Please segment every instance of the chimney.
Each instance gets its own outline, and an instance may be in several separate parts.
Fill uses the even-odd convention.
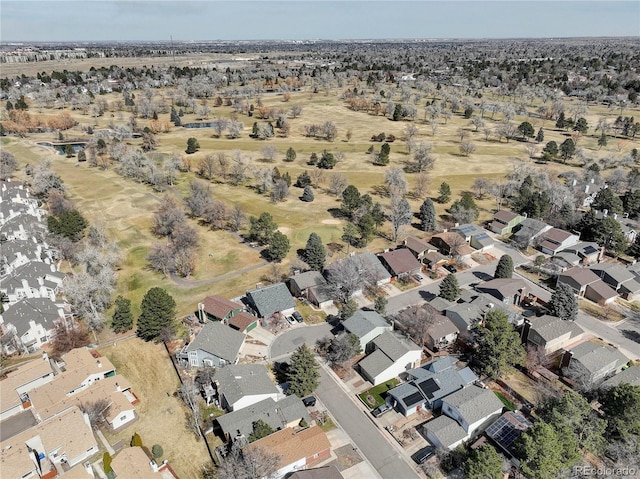
[[[617,220],[617,215],[615,212],[613,215],[614,220]]]
[[[43,351],[42,353],[42,357],[43,361],[48,361],[49,357],[48,359],[48,355],[47,353]]]
[[[98,360],[100,359],[96,360],[97,366],[100,368],[102,368],[102,365],[100,360]]]
[[[566,351],[562,357],[560,367],[560,369],[563,369],[569,366],[573,353],[570,351]]]
[[[604,209],[603,212],[603,216],[606,217],[607,217],[608,213],[608,209]]]
[[[577,182],[577,179],[574,178],[572,182],[572,186],[576,186]]]
[[[590,185],[588,184],[586,185],[585,186],[584,193],[586,194],[590,193],[589,192]]]

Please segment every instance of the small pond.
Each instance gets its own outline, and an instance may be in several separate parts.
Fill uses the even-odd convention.
[[[191,123],[188,123],[182,124],[183,127],[188,128],[212,128],[217,126],[217,122],[195,122]]]
[[[37,144],[44,147],[53,148],[58,151],[58,154],[63,155],[65,154],[65,146],[70,145],[74,148],[74,153],[76,153],[85,147],[86,142],[62,143],[58,143],[54,144],[50,142],[38,142]]]

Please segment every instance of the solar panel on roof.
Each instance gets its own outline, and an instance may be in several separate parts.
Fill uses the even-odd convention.
[[[512,445],[521,435],[523,431],[517,428],[507,419],[503,416],[501,417],[488,428],[486,432],[491,438],[503,448],[508,450]],[[519,422],[525,423],[517,416],[515,416]]]
[[[423,396],[418,392],[416,392],[409,395],[406,399],[405,397],[404,401],[408,408],[409,407],[422,403],[424,400]]]
[[[597,252],[598,250],[592,246],[588,246],[584,249],[584,253],[587,254],[591,254]]]
[[[418,388],[422,391],[427,398],[433,399],[434,393],[440,389],[440,387],[434,379],[430,378],[417,384]]]

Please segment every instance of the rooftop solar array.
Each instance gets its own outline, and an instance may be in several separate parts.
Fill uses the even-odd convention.
[[[434,379],[430,378],[417,384],[418,388],[423,391],[426,397],[433,400],[434,393],[440,389],[440,387]]]
[[[519,414],[511,414],[510,417],[516,420],[518,424],[515,424],[504,415],[502,416],[487,429],[487,434],[505,450],[509,450],[515,441],[515,440],[519,438],[525,430],[531,427],[531,423]]]

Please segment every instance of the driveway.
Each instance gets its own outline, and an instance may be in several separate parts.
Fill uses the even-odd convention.
[[[299,346],[306,343],[308,347],[313,348],[318,340],[326,336],[331,335],[332,326],[326,322],[316,325],[299,327],[295,327],[280,334],[275,339],[271,344],[269,350],[269,356],[270,360],[276,360],[289,355],[295,351]]]

